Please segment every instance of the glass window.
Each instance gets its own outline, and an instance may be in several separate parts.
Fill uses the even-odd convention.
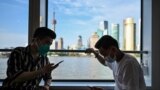
[[[52,48],[59,49],[83,49],[94,46],[95,41],[103,35],[107,34],[111,35],[116,39],[119,41],[120,48],[123,50],[139,50],[140,44],[140,0],[130,0],[132,1],[122,0],[114,1],[102,0],[98,1],[94,0],[85,1],[85,0],[55,0],[49,0],[48,19],[48,26],[54,30],[56,31],[58,37],[56,41],[61,47],[54,47]],[[130,43],[131,44],[127,45],[126,45],[129,41]],[[128,38],[125,37],[130,37]]]
[[[50,49],[61,50],[84,50],[87,48],[93,48],[97,40],[104,35],[110,35],[114,37],[118,42],[121,50],[130,51],[139,51],[141,46],[141,9],[141,0],[118,0],[114,1],[106,0],[53,0],[48,0],[48,27],[55,31],[57,33],[57,37]],[[56,52],[50,52],[50,58],[51,62],[57,62],[61,60],[65,60],[64,61],[57,70],[53,73],[54,79],[60,79],[67,80],[78,79],[89,80],[87,79],[96,80],[108,80],[113,79],[112,72],[109,68],[102,65],[95,59],[93,55],[88,55],[84,53],[80,53]],[[132,54],[137,58],[140,63],[141,61],[140,54]]]
[[[28,0],[1,0],[0,3],[0,13],[1,11],[0,18],[0,40],[1,44],[0,45],[0,49],[13,49],[14,47],[21,46],[26,46],[28,42],[28,7]],[[0,52],[0,79],[4,79],[6,77],[6,73],[7,63],[8,56],[10,52]]]
[[[44,27],[48,25],[46,25],[47,20],[46,17],[47,19],[46,13],[47,15],[46,11],[47,13],[46,4],[47,6],[46,2],[47,4],[46,0],[40,0],[40,27]]]

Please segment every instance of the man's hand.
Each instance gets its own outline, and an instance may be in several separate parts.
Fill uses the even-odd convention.
[[[90,48],[86,49],[85,53],[95,53],[96,52],[93,48]]]
[[[93,53],[95,56],[96,57],[100,54],[97,52],[92,48],[87,48],[89,49],[86,49],[85,53]]]
[[[43,67],[42,70],[43,73],[49,73],[54,69],[58,67],[57,65],[55,68],[53,62],[52,64],[48,64]]]

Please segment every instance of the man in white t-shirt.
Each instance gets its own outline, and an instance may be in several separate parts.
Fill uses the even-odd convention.
[[[97,48],[99,52],[97,52],[92,48],[87,49],[86,52],[87,53],[93,53],[101,64],[102,64],[109,67],[113,72],[113,76],[114,76],[116,87],[115,85],[115,90],[146,90],[146,87],[144,79],[143,72],[140,65],[136,59],[132,56],[123,52],[119,49],[118,43],[115,39],[108,35],[104,35],[99,39],[95,45],[95,48]]]

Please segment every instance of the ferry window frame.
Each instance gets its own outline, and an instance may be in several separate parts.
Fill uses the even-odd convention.
[[[141,21],[142,28],[141,26],[141,30],[142,31],[141,35],[142,33],[141,38],[142,39],[141,42],[142,44],[141,45],[141,51],[137,53],[141,53],[141,56],[143,54],[147,54],[148,52],[149,51],[144,51],[142,50],[143,48],[143,41],[142,43],[143,40],[143,30],[142,32],[143,28],[143,25]],[[141,19],[143,16],[143,10],[142,6],[144,5],[142,5],[144,1],[145,0],[141,0]],[[7,51],[11,51],[11,49],[0,49],[0,51],[5,51],[3,52]],[[59,82],[63,81],[67,81],[65,80],[56,80],[57,82],[61,81]],[[48,9],[46,9],[46,17],[47,19],[47,15]],[[47,20],[46,19],[46,24],[45,24],[47,28],[47,26],[48,25],[47,22],[48,24]],[[83,80],[77,80],[75,81],[81,82]],[[89,81],[89,82],[93,80],[87,80],[85,81]],[[83,51],[79,50],[81,51],[77,51],[80,52],[85,52]],[[2,80],[4,79],[0,80],[0,82],[4,81]],[[74,50],[70,51],[72,52],[73,51],[74,53]],[[54,51],[56,50],[52,50],[50,51]],[[74,80],[70,80],[71,82]],[[111,81],[112,82],[113,81],[115,80],[111,80]],[[107,82],[110,82],[110,80],[108,81]],[[48,2],[48,0],[45,1]],[[99,80],[102,81],[104,80]],[[47,3],[46,5],[48,5]],[[53,81],[55,81],[54,79]],[[96,82],[98,82],[97,80]],[[31,1],[32,0],[30,0],[30,1]],[[29,35],[29,37],[30,37],[30,36]],[[75,49],[75,51],[76,51],[76,50]],[[105,81],[106,82],[106,79]],[[152,81],[152,80],[151,79],[151,81]],[[68,81],[69,81],[69,80],[68,80]]]
[[[143,25],[141,21],[140,25],[141,23],[140,34],[141,34],[140,37],[141,35],[140,39],[141,43],[140,41],[140,51],[125,51],[123,52],[130,53],[136,53],[140,54],[140,64],[144,65],[143,64],[143,54],[148,54],[148,51],[143,51]],[[105,81],[110,82],[114,82],[114,80],[110,79],[112,80],[91,80],[93,79],[85,80],[78,80],[80,79],[74,80],[70,80],[66,79],[68,80],[52,80],[55,81],[70,81],[68,82],[73,81],[103,81],[101,82]],[[52,52],[78,52],[81,53],[86,51],[84,50],[49,50]],[[142,9],[143,5],[143,2],[145,1],[141,0],[140,1],[140,6],[141,4],[140,9],[140,17],[142,20],[143,14],[143,9],[142,11],[143,7]],[[46,15],[48,15],[48,10],[49,6],[48,5],[50,4],[46,4],[47,6],[46,5],[47,10],[46,8],[47,12],[46,10]],[[48,22],[46,22],[46,27],[48,27]],[[46,0],[47,3],[50,3],[48,2],[50,1]],[[48,19],[48,17],[46,21],[50,21]]]

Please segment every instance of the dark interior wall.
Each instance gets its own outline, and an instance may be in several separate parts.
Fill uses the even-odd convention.
[[[158,0],[152,0],[152,88],[153,86],[152,90],[160,90],[160,9],[159,11],[160,5],[160,1]]]

